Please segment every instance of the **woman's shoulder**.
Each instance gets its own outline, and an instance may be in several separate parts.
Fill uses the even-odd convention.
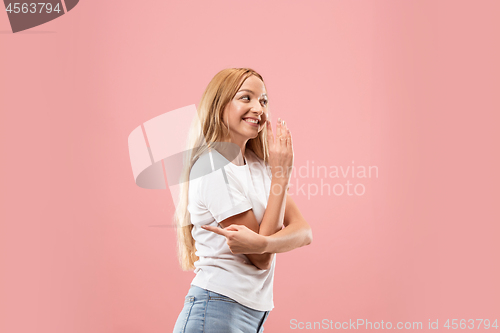
[[[208,152],[205,152],[195,161],[191,168],[190,173],[189,179],[192,180],[197,179],[212,172],[212,169]]]
[[[190,173],[190,180],[192,180],[215,174],[216,174],[215,170],[216,171],[222,168],[229,163],[220,153],[215,150],[204,152],[195,162],[192,167]]]

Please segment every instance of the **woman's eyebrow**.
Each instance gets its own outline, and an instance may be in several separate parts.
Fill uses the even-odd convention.
[[[252,90],[246,89],[242,89],[237,92],[239,92],[246,91],[251,93],[255,95],[255,94]],[[267,99],[267,95],[268,94],[264,93],[263,92],[262,97],[266,97]]]

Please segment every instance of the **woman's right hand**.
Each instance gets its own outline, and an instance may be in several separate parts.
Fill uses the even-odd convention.
[[[277,131],[276,137],[273,135],[272,126],[269,120],[267,122],[267,133],[269,148],[269,165],[271,169],[273,179],[289,182],[293,166],[293,160],[294,158],[291,134],[287,127],[285,122],[278,118]]]

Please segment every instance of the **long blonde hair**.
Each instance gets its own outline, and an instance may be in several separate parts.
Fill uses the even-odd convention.
[[[229,137],[229,129],[222,120],[224,110],[228,103],[232,100],[243,83],[248,77],[255,75],[264,83],[262,76],[250,68],[228,68],[217,73],[210,82],[203,94],[197,110],[198,117],[194,119],[188,135],[187,146],[180,182],[180,194],[179,201],[174,214],[174,222],[177,232],[177,254],[182,270],[195,270],[194,262],[198,260],[196,253],[195,242],[191,233],[193,226],[190,220],[190,214],[187,208],[188,204],[189,178],[191,168],[201,155],[207,151],[217,143],[226,141]],[[265,128],[259,132],[258,137],[248,140],[245,147],[251,150],[266,163],[269,155],[267,140],[267,132]]]

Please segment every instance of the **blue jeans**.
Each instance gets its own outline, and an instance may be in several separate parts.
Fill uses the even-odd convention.
[[[185,298],[183,309],[179,315],[174,328],[173,333],[260,333],[264,331],[263,325],[267,318],[270,311],[258,311],[245,306],[226,296],[192,285],[191,286],[188,293]]]

